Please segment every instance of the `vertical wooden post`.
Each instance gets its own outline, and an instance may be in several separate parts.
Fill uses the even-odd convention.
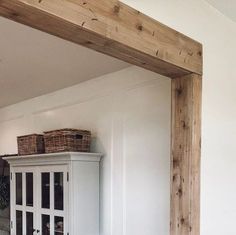
[[[202,77],[198,75],[193,74],[178,78],[172,80],[172,143],[171,166],[171,218],[170,235],[200,235],[200,167],[201,145],[201,111]]]

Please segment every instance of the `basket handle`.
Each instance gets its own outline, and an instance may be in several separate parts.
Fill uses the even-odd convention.
[[[83,135],[77,134],[76,133],[76,137],[75,135],[76,139],[83,139]]]

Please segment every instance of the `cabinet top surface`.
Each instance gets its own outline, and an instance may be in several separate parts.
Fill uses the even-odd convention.
[[[9,164],[16,163],[33,162],[37,163],[38,162],[55,162],[62,161],[66,162],[73,161],[85,161],[90,162],[90,161],[94,162],[98,162],[101,160],[102,154],[100,153],[93,153],[75,152],[62,152],[58,153],[42,154],[32,155],[22,156],[6,157],[2,159],[6,160]]]

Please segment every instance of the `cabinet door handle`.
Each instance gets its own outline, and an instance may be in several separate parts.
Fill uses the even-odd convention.
[[[41,230],[36,230],[37,233],[41,232],[39,231]]]

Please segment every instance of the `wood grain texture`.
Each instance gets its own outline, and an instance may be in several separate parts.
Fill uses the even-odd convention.
[[[200,235],[200,164],[201,142],[201,122],[202,48],[201,44],[175,31],[117,0],[0,0],[0,15],[10,19],[84,46],[144,68],[172,78],[172,128],[171,187],[171,222],[170,235]]]
[[[171,190],[171,235],[200,235],[200,166],[201,144],[201,103],[202,81],[201,76],[195,75],[188,75],[183,77],[177,78],[172,80],[172,140],[171,177],[172,181]]]
[[[186,75],[191,73],[202,74],[202,45],[178,32],[160,23],[132,8],[116,0],[0,0],[0,15],[43,31],[84,46],[117,58],[130,63],[172,78]]]

